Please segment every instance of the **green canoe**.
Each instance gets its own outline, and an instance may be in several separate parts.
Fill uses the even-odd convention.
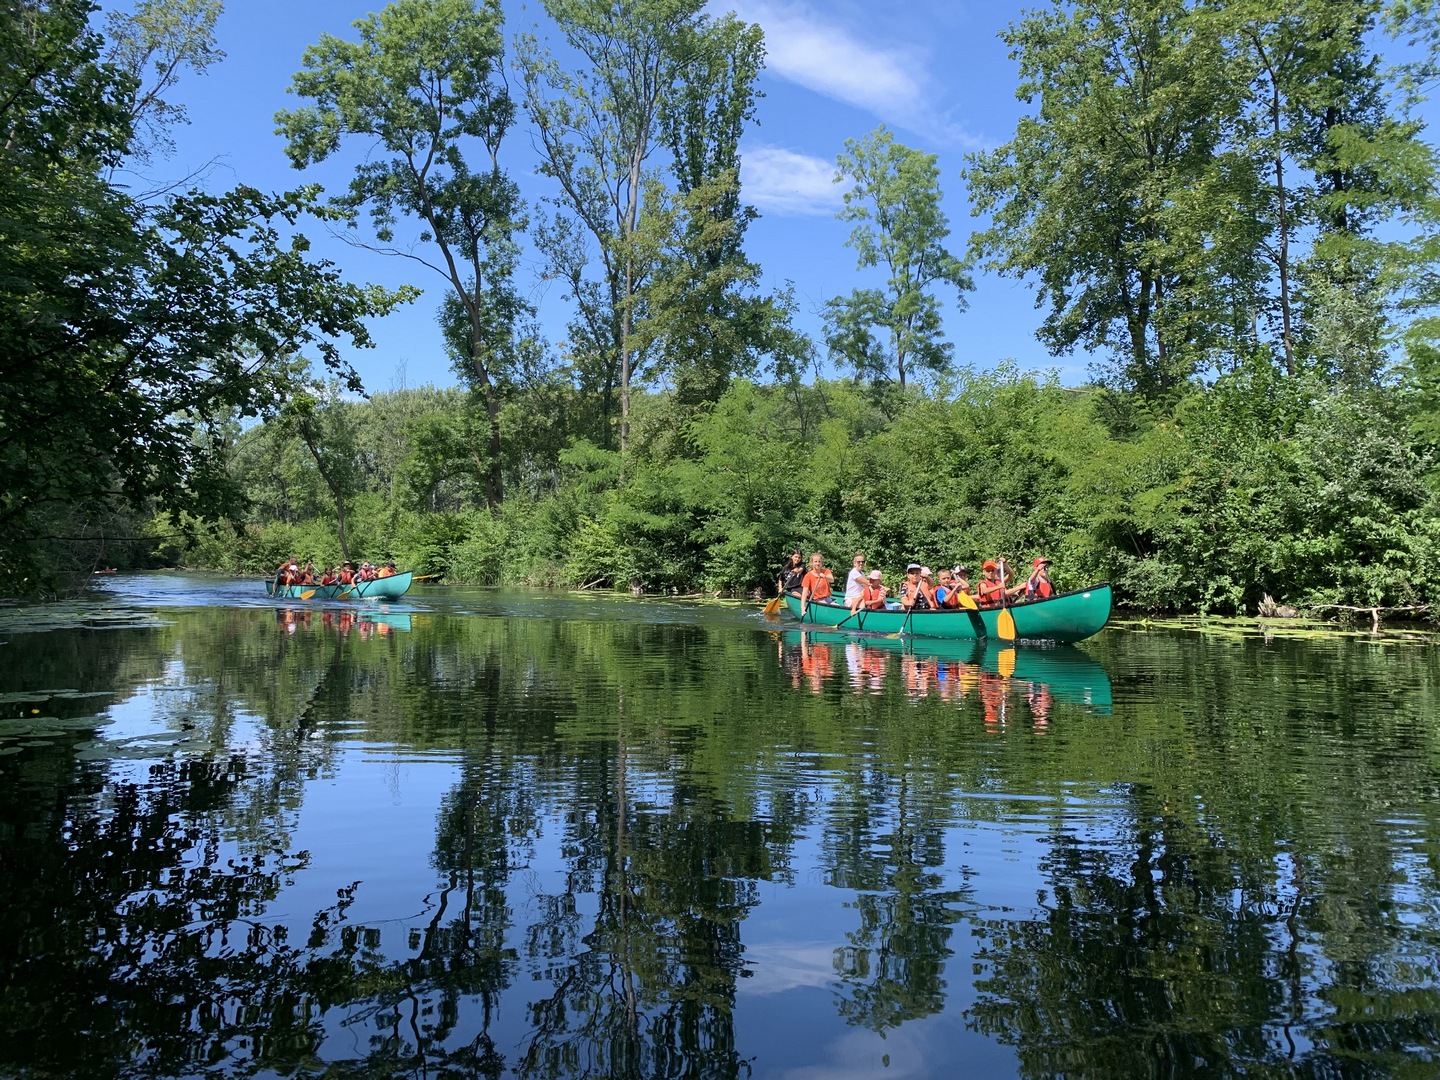
[[[827,602],[810,602],[803,619],[800,612],[800,597],[796,594],[785,594],[788,613],[808,625],[871,633],[947,639],[998,639],[996,623],[1001,609],[921,611],[909,616],[902,610],[861,611],[852,616],[846,606]],[[1111,610],[1112,594],[1108,582],[1007,608],[1013,617],[1018,641],[1078,642],[1097,633],[1105,626]]]
[[[280,598],[322,600],[337,599],[395,599],[405,594],[411,586],[414,573],[409,571],[349,586],[343,585],[316,586],[312,585],[291,585],[277,586],[273,579],[265,582],[267,595]]]

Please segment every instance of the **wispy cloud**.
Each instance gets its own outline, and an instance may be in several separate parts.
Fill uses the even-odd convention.
[[[933,138],[974,150],[981,142],[936,107],[942,97],[929,73],[929,49],[922,45],[881,47],[833,21],[828,21],[802,0],[711,0],[712,10],[733,10],[740,19],[760,24],[765,34],[767,71],[822,95],[856,106],[887,122]]]
[[[746,146],[741,152],[741,179],[744,198],[762,211],[782,216],[829,216],[841,206],[843,188],[834,182],[836,164],[832,161],[772,146]]]

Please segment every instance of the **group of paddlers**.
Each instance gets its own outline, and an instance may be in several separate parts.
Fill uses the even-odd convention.
[[[276,575],[276,585],[310,586],[353,585],[388,577],[397,574],[396,565],[393,560],[383,564],[360,563],[358,567],[347,560],[338,566],[328,566],[318,572],[310,561],[300,565],[297,560],[291,559],[281,564]]]
[[[1055,594],[1049,575],[1050,559],[1041,556],[1033,559],[1031,576],[1024,583],[1009,585],[1004,560],[983,560],[981,578],[972,588],[967,567],[961,564],[939,570],[938,582],[930,567],[914,562],[909,563],[898,596],[893,597],[881,570],[865,571],[865,554],[856,552],[846,580],[843,602],[853,613],[862,610],[879,610],[892,607],[907,611],[938,610],[961,608],[991,608],[1049,598]],[[811,600],[833,602],[834,573],[825,566],[822,553],[811,554],[808,571],[799,550],[790,555],[779,576],[776,587],[780,593],[799,593],[802,615]]]

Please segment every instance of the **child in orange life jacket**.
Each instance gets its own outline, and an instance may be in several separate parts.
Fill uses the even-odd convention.
[[[1050,559],[1043,557],[1037,557],[1032,564],[1032,574],[1025,584],[1024,591],[1025,599],[1030,600],[1048,599],[1054,595],[1054,589],[1049,577]]]

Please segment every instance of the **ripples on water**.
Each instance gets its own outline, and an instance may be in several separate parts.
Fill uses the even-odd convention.
[[[0,913],[5,978],[0,1073],[184,1076],[205,1074],[586,1076],[1418,1075],[1437,1064],[1440,759],[1435,727],[1437,670],[1429,647],[1358,640],[1271,642],[1113,629],[1079,649],[989,650],[798,632],[739,606],[479,590],[417,589],[398,603],[274,605],[256,584],[182,575],[121,576],[75,607],[0,613],[0,864],[9,891]]]

